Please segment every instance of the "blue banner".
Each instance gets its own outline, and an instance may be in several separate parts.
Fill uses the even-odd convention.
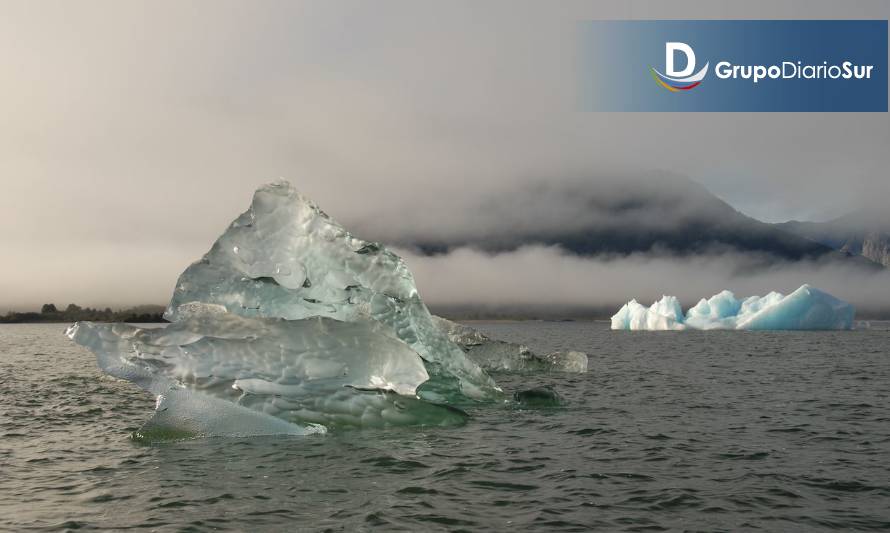
[[[580,23],[579,106],[584,111],[621,111],[836,112],[887,112],[888,105],[888,21],[879,20],[650,20],[646,21],[585,21]]]

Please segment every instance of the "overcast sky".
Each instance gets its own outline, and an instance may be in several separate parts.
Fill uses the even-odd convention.
[[[0,309],[33,307],[47,301],[105,306],[167,301],[178,273],[206,250],[231,219],[246,208],[256,185],[284,176],[359,236],[369,220],[393,230],[416,225],[433,209],[444,225],[459,223],[480,195],[494,195],[530,182],[667,173],[695,179],[745,213],[769,221],[831,218],[875,198],[890,198],[890,121],[887,114],[600,114],[575,111],[574,22],[594,18],[889,18],[889,2],[592,2],[330,2],[228,2],[4,1],[0,5],[0,267]],[[427,293],[444,293],[427,273]]]

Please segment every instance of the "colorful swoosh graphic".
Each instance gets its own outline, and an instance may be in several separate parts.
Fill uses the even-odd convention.
[[[692,76],[685,78],[673,78],[665,75],[657,71],[654,67],[650,67],[650,73],[656,82],[663,87],[672,92],[684,91],[692,89],[698,86],[706,74],[709,64],[707,63],[699,72]],[[681,84],[675,85],[663,81],[666,80]],[[683,86],[682,83],[688,83]]]
[[[700,85],[701,81],[697,81],[689,85],[685,86],[675,86],[667,84],[663,80],[659,78],[655,70],[650,67],[650,72],[654,80],[659,84],[668,90],[672,92],[684,91],[692,89]]]

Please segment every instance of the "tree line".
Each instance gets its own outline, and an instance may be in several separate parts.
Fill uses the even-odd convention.
[[[0,316],[0,323],[66,322],[84,321],[105,322],[134,322],[141,323],[164,322],[163,315],[164,307],[156,305],[144,305],[118,310],[113,310],[109,307],[102,309],[96,309],[88,307],[82,307],[73,303],[62,309],[58,309],[54,303],[47,303],[42,306],[40,312],[22,312],[10,311],[4,316]]]

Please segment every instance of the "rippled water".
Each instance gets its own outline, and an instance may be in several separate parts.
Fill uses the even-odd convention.
[[[2,325],[0,334],[0,530],[141,529],[162,531],[263,530],[489,530],[588,531],[729,530],[810,531],[822,529],[890,529],[890,328],[886,322],[853,332],[611,332],[606,323],[478,323],[484,332],[544,350],[579,348],[591,353],[591,372],[585,375],[495,376],[506,390],[552,384],[567,402],[563,408],[532,410],[485,407],[472,412],[472,423],[460,428],[435,429],[356,430],[306,438],[212,439],[145,445],[127,438],[153,410],[153,400],[130,384],[101,376],[91,355],[63,338],[61,325]]]

